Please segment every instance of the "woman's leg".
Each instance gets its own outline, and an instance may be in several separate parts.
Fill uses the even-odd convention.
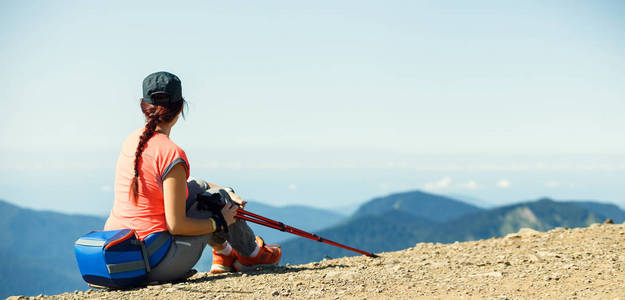
[[[181,236],[177,235],[172,237],[172,243],[167,253],[161,262],[148,273],[148,281],[151,282],[155,281],[164,282],[182,279],[187,273],[197,262],[200,258],[208,239],[208,235],[194,236]]]
[[[238,253],[244,256],[250,256],[257,247],[253,230],[249,227],[245,221],[237,219],[237,221],[228,227],[228,233],[220,232],[214,233],[212,237],[209,240],[209,244],[215,248],[213,245],[222,246],[226,240],[228,241],[234,250]]]
[[[254,233],[245,221],[239,219],[228,227],[228,233],[222,232],[216,232],[209,234],[208,243],[215,249],[213,257],[213,264],[211,267],[211,272],[218,273],[226,271],[230,269],[231,265],[239,271],[250,270],[259,265],[268,265],[277,264],[281,257],[281,250],[277,247],[267,247],[261,239],[256,239]],[[189,199],[187,199],[187,207],[190,209],[186,212],[189,217],[204,218],[210,217],[211,213],[207,211],[202,211],[197,209],[197,195],[209,189],[208,183],[202,180],[196,179],[192,179],[188,182],[189,192]],[[229,251],[229,243],[234,251]],[[222,193],[223,196],[228,197],[226,193]]]
[[[222,232],[216,232],[209,234],[208,243],[209,245],[217,250],[223,249],[226,240],[240,255],[249,256],[257,247],[253,230],[249,227],[245,221],[236,219],[238,220],[236,222],[228,227],[228,233]],[[196,199],[197,195],[210,189],[208,183],[202,179],[190,178],[187,183],[189,195],[187,202],[187,216],[194,218],[207,218],[212,217],[212,213],[210,211],[200,210],[197,209]]]

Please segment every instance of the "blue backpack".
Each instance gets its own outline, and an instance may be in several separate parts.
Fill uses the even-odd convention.
[[[143,242],[137,238],[135,230],[127,229],[109,231],[93,231],[79,238],[74,244],[76,260],[83,278],[87,283],[99,286],[114,288],[125,288],[143,285],[147,283],[147,274],[163,259],[171,244],[172,238],[168,231],[150,234]]]

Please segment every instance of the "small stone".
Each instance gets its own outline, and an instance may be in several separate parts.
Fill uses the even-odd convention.
[[[297,281],[296,283],[295,281],[295,286],[300,286],[304,285],[304,282],[302,281]]]
[[[613,219],[609,218],[605,220],[603,224],[614,224],[614,223]]]
[[[503,274],[500,272],[488,272],[490,273],[486,273],[471,275],[471,277],[492,277],[499,278],[503,277]]]
[[[273,296],[279,296],[280,294],[281,293],[277,290],[275,290],[270,294]]]
[[[558,254],[546,251],[537,251],[536,254],[537,255],[542,258],[552,257],[559,258],[560,258],[560,254],[559,256]]]
[[[504,237],[504,240],[515,239],[519,239],[525,237],[530,237],[538,235],[540,232],[530,228],[521,228],[517,233],[513,233],[509,234]]]
[[[518,231],[518,235],[519,234],[523,236],[531,236],[540,234],[540,232],[535,230],[531,228],[522,228]]]

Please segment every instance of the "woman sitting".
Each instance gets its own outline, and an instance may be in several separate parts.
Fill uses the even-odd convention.
[[[255,237],[253,232],[243,220],[235,219],[236,210],[247,203],[230,190],[225,189],[231,201],[221,210],[224,219],[214,217],[210,212],[197,209],[196,200],[197,195],[211,189],[222,188],[202,180],[190,178],[190,165],[184,151],[169,139],[171,129],[176,123],[185,105],[181,90],[181,82],[177,76],[167,72],[159,72],[148,75],[143,82],[143,96],[140,105],[146,121],[145,126],[132,132],[125,141],[118,158],[114,187],[114,204],[105,226],[104,230],[135,229],[139,239],[143,240],[151,234],[162,232],[172,235],[173,239],[167,254],[148,275],[149,281],[170,281],[185,278],[191,275],[192,268],[199,259],[207,243],[213,248],[213,263],[211,267],[211,273],[248,270],[260,265],[277,264],[282,256],[279,248],[267,246],[260,237]],[[228,232],[217,230],[219,221],[226,222]]]

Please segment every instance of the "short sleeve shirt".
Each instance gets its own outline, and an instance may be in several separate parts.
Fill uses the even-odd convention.
[[[184,166],[188,179],[190,172],[190,167],[185,152],[165,135],[157,132],[149,139],[144,148],[139,169],[138,199],[136,205],[133,202],[130,193],[130,184],[134,174],[134,166],[135,154],[139,140],[144,128],[140,128],[132,133],[125,141],[119,156],[116,168],[116,173],[114,185],[114,204],[109,217],[105,225],[105,230],[130,229],[135,229],[141,241],[151,233],[167,231],[167,225],[165,217],[163,189],[163,180],[175,165],[180,164]]]

